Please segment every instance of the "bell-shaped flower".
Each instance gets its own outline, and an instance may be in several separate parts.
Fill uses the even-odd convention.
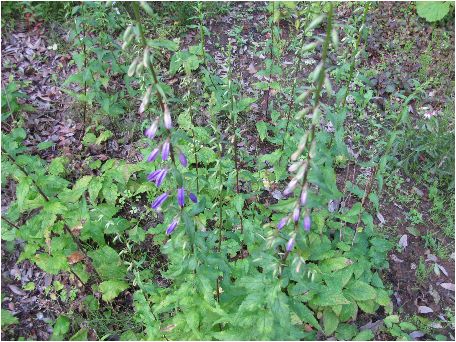
[[[161,206],[166,200],[168,196],[168,193],[164,192],[166,193],[164,193],[156,198],[152,204],[152,206],[151,204],[152,209],[156,210],[160,208]]]

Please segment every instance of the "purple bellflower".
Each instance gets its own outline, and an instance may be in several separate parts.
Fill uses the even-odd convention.
[[[285,217],[283,218],[279,221],[277,228],[278,228],[278,230],[284,229],[282,228],[287,224],[288,218],[289,217]]]
[[[307,215],[304,217],[303,226],[305,230],[306,231],[310,231],[311,225],[311,219],[309,215]]]
[[[155,148],[155,150],[154,148],[148,157],[147,160],[149,162],[153,162],[157,157],[159,153],[159,148]]]
[[[180,152],[179,155],[179,159],[182,166],[187,167],[188,163],[185,155],[183,152]]]
[[[170,149],[170,145],[169,140],[167,140],[163,143],[162,150],[162,160],[164,161],[169,157]]]
[[[178,189],[177,194],[177,199],[178,205],[182,208],[184,207],[185,201],[185,189],[182,187]]]
[[[177,218],[175,218],[171,223],[166,230],[166,234],[169,235],[174,231],[177,226],[179,222],[179,219]]]
[[[290,238],[288,242],[286,247],[286,251],[289,252],[293,249],[295,242],[295,240],[293,236],[292,238]]]
[[[191,201],[195,203],[197,203],[197,198],[195,194],[191,193],[188,194],[190,195],[188,195]]]
[[[155,210],[159,209],[161,205],[165,202],[168,196],[168,193],[164,192],[166,193],[164,193],[156,198],[152,204],[151,207]]]

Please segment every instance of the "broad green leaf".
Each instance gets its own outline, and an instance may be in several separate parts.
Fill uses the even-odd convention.
[[[362,210],[363,209],[360,202],[356,202],[349,211],[343,214],[337,216],[342,220],[353,224],[354,224],[358,222],[358,217]]]
[[[339,322],[339,320],[335,313],[330,309],[325,309],[323,313],[323,326],[325,335],[328,336],[334,333],[336,330],[338,326]]]
[[[417,13],[420,17],[425,18],[428,22],[432,22],[440,20],[444,18],[448,13],[450,9],[450,1],[417,1],[416,4]]]
[[[267,123],[264,122],[264,121],[260,121],[256,123],[256,127],[258,131],[259,135],[259,136],[262,142],[266,137],[267,135]]]
[[[75,334],[70,338],[70,341],[87,341],[88,339],[87,334],[88,336],[88,329],[84,328],[82,328]]]
[[[69,330],[70,326],[70,319],[64,315],[60,315],[56,320],[54,325],[53,328],[53,333],[51,337],[51,340],[63,340],[65,335]]]
[[[67,259],[64,255],[60,254],[55,256],[51,256],[45,253],[43,253],[35,256],[34,260],[38,266],[46,272],[51,274],[56,275],[61,271],[68,270],[68,264]]]
[[[13,316],[13,315],[10,311],[5,309],[1,309],[1,325],[2,329],[8,326],[13,324],[17,324],[19,321],[17,317]]]
[[[95,204],[100,190],[102,189],[102,183],[99,177],[92,179],[88,187],[89,197],[92,204]]]
[[[233,204],[239,214],[241,215],[242,213],[243,208],[244,204],[244,199],[242,195],[241,194],[237,194],[234,198],[233,200]]]
[[[360,301],[364,301],[368,300],[375,299],[377,295],[375,288],[374,288],[368,284],[362,281],[355,281],[351,283],[350,283],[346,289],[344,291],[345,296],[349,296],[354,299],[352,300]]]
[[[106,301],[110,301],[117,297],[120,293],[129,287],[129,285],[127,282],[119,280],[109,280],[102,282],[99,286],[99,288],[102,294],[102,299]]]
[[[336,337],[338,340],[349,341],[357,334],[358,330],[355,325],[343,323],[341,324],[339,324],[339,325],[336,332]]]
[[[127,269],[117,252],[109,246],[105,246],[97,250],[88,252],[89,257],[93,260],[93,264],[100,276],[104,280],[123,280],[126,274]]]
[[[374,333],[370,330],[364,330],[357,334],[353,339],[355,341],[369,341],[373,339],[374,339]]]
[[[339,270],[344,268],[352,264],[351,260],[348,259],[344,257],[337,257],[333,258],[327,259],[321,262],[320,267],[321,271],[325,273],[329,273],[330,272]]]
[[[301,303],[297,301],[291,300],[290,305],[292,309],[298,316],[303,322],[308,323],[318,330],[321,330],[321,327],[318,322],[314,315],[314,314],[308,307]]]
[[[341,290],[339,289],[331,288],[324,286],[322,286],[320,291],[316,297],[311,301],[314,305],[323,306],[331,306],[351,303],[344,296]]]

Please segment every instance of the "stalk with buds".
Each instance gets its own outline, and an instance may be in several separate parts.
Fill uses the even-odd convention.
[[[289,223],[293,223],[294,229],[289,235],[283,260],[285,260],[294,247],[298,231],[300,218],[303,217],[302,224],[304,231],[308,232],[311,228],[311,209],[307,206],[307,202],[309,189],[308,176],[312,161],[316,153],[316,145],[315,134],[320,122],[321,111],[320,108],[321,95],[323,87],[327,78],[325,64],[331,39],[333,8],[331,3],[327,15],[327,20],[326,33],[323,45],[321,60],[313,72],[314,86],[306,91],[298,97],[297,101],[304,103],[308,99],[311,105],[304,108],[305,112],[312,113],[312,121],[309,129],[300,140],[297,150],[292,154],[291,159],[292,163],[288,169],[294,175],[284,191],[284,195],[288,195],[292,194],[299,188],[299,196],[295,202],[292,211],[280,220],[277,227],[279,231],[284,229]],[[325,16],[319,16],[310,23],[308,27],[317,27],[323,20]],[[298,160],[303,154],[307,150],[304,160]]]

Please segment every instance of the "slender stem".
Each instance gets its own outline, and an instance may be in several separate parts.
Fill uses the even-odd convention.
[[[350,65],[348,81],[347,82],[347,89],[341,102],[341,107],[343,108],[344,107],[346,103],[346,99],[348,95],[350,85],[353,79],[356,61],[356,57],[358,53],[360,43],[362,34],[361,30],[365,23],[369,7],[369,3],[365,3],[364,6],[363,17],[362,15],[361,23],[358,35],[352,54],[352,60]]]
[[[17,225],[13,223],[9,220],[7,219],[3,216],[1,216],[2,221],[3,220],[11,226],[17,229],[20,229]]]
[[[298,78],[298,73],[301,68],[301,62],[302,60],[301,55],[301,51],[304,45],[305,39],[305,35],[304,33],[302,39],[301,37],[300,47],[296,56],[297,58],[297,62],[293,71],[292,75],[293,81],[292,85],[290,102],[289,107],[287,114],[287,119],[285,131],[282,141],[281,148],[282,152],[284,149],[285,139],[288,132],[289,124],[291,116],[291,114],[294,110],[295,102],[295,91]]]
[[[87,67],[87,63],[86,42],[86,28],[84,22],[82,21],[81,23],[83,31],[83,44],[84,64],[84,70],[86,73]],[[87,108],[87,80],[84,80],[84,98],[83,119],[83,123],[85,129],[86,118]],[[84,3],[82,1],[81,6],[83,11],[83,15],[85,18],[84,8],[85,10]]]
[[[327,23],[325,40],[323,46],[321,61],[322,66],[320,72],[318,76],[313,106],[314,111],[318,108],[321,98],[321,92],[323,85],[325,77],[325,64],[329,47],[331,33],[332,27],[333,5],[334,4],[330,3],[330,7],[328,11],[327,18]],[[302,192],[307,181],[307,176],[309,172],[311,166],[312,152],[315,139],[316,123],[314,119],[310,129],[309,140],[309,146],[307,154],[307,167],[306,171],[304,175],[302,184],[301,191]],[[289,253],[285,253],[282,260],[283,262],[288,258]],[[298,205],[301,206],[300,201],[300,197],[297,200]],[[297,225],[295,225],[295,231],[297,231]]]
[[[274,19],[275,7],[275,3],[273,0],[272,5],[272,12],[270,29],[271,31],[271,40],[270,57],[270,61],[271,61],[269,77],[268,86],[268,90],[266,96],[266,108],[265,117],[267,120],[267,117],[269,109],[269,101],[270,97],[272,72],[274,57],[273,48],[274,50]]]
[[[48,197],[38,185],[32,177],[30,177],[29,173],[20,165],[17,162],[12,156],[8,154],[4,148],[2,146],[1,150],[6,156],[8,158],[28,177],[30,178],[33,184],[36,188],[40,194],[45,200],[47,202],[49,202],[49,198]]]
[[[142,45],[145,49],[147,46],[147,40],[146,42],[143,26],[142,27],[139,11],[139,7],[138,2],[133,2],[133,6],[135,17],[136,19]],[[149,69],[152,75],[154,85],[158,85],[159,84],[158,79],[156,75],[155,70],[152,64],[153,63],[149,63]],[[157,96],[162,110],[164,113],[165,107],[165,103],[163,98],[157,87],[155,87]]]

